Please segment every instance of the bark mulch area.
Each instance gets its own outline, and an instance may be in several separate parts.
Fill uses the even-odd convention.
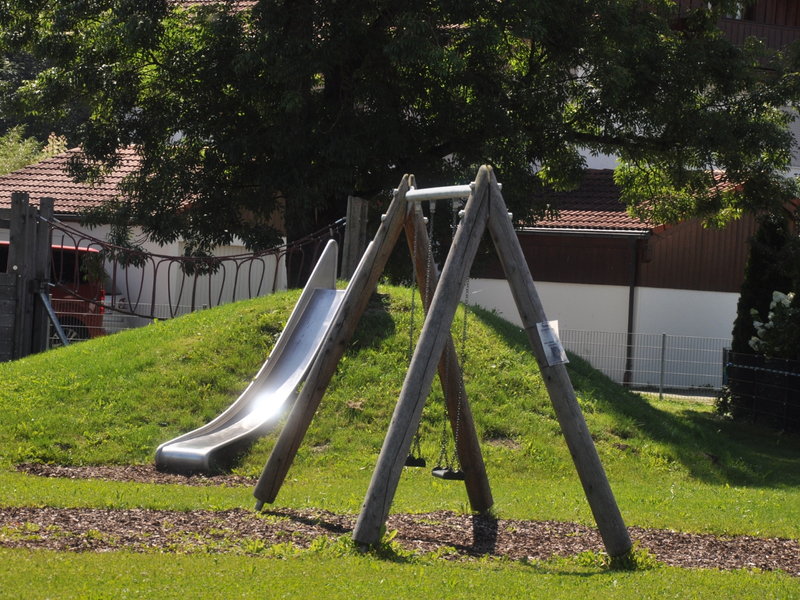
[[[258,515],[246,510],[176,512],[172,511],[29,508],[0,508],[0,547],[87,551],[106,551],[122,549],[137,551],[232,551],[253,552],[275,544],[291,542],[294,547],[305,548],[319,536],[336,537],[352,531],[356,517],[315,510],[274,509]],[[440,511],[426,514],[400,514],[390,516],[386,529],[398,531],[394,539],[405,549],[428,553],[451,548],[445,555],[451,558],[493,556],[532,560],[575,555],[586,551],[601,552],[604,546],[596,529],[573,523],[510,520]],[[800,577],[800,545],[797,540],[755,538],[746,536],[720,537],[632,527],[629,531],[633,540],[638,540],[640,547],[649,549],[659,561],[667,565],[694,568],[781,570]],[[91,476],[109,480],[206,485],[253,485],[252,480],[231,476],[195,477],[161,474],[151,467],[68,467],[21,466],[20,470],[34,474],[77,478]]]
[[[181,474],[158,471],[154,465],[102,466],[64,466],[28,463],[24,463],[16,466],[17,471],[43,477],[75,479],[97,479],[108,481],[161,484],[172,484],[198,486],[220,486],[224,484],[229,487],[240,486],[255,486],[256,479],[235,475],[219,475],[207,476],[203,474]]]

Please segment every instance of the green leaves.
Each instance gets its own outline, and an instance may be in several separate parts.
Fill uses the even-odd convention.
[[[46,145],[41,144],[34,138],[23,138],[25,129],[22,125],[13,128],[0,138],[0,176],[53,156],[66,150],[66,140],[52,133]]]

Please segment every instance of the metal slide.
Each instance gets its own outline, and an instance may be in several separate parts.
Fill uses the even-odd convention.
[[[182,471],[211,471],[210,459],[214,453],[252,441],[262,435],[279,420],[283,407],[296,398],[298,386],[304,381],[341,304],[345,291],[336,289],[338,244],[334,240],[330,240],[321,256],[286,325],[268,358],[254,379],[238,399],[221,415],[203,427],[178,437],[159,446],[155,459],[157,468]]]

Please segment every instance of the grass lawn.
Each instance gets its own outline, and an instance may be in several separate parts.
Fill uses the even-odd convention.
[[[18,462],[66,464],[151,464],[157,445],[210,420],[230,404],[256,372],[285,324],[299,292],[289,292],[210,310],[0,365],[0,506],[195,509],[252,508],[254,501],[248,488],[211,488],[35,478],[13,471]],[[621,597],[800,597],[800,580],[780,573],[717,572],[663,568],[623,572],[564,558],[536,565],[487,560],[467,564],[422,557],[397,562],[331,550],[286,556],[75,554],[2,550],[0,597],[30,597],[34,585],[40,597],[217,596],[349,595],[360,592],[389,596]],[[577,357],[570,357],[570,376],[627,525],[701,533],[800,538],[800,437],[718,417],[710,405],[644,397],[626,391]],[[522,331],[492,314],[478,309],[470,312],[465,383],[479,434],[499,517],[594,523],[543,385]],[[371,302],[310,429],[276,504],[358,513],[405,374],[409,339],[410,291],[382,286]],[[463,484],[432,479],[425,471],[406,469],[392,508],[393,512],[425,512],[442,509],[470,512]],[[423,451],[435,461],[443,419],[442,393],[436,382],[422,419]],[[253,445],[232,467],[235,473],[258,476],[275,439],[274,433]],[[452,330],[458,340],[461,316]]]

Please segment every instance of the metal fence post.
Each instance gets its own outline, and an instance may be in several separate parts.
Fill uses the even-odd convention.
[[[659,396],[659,399],[663,399],[664,376],[665,374],[665,361],[666,339],[666,333],[662,333],[661,355],[660,364]]]

